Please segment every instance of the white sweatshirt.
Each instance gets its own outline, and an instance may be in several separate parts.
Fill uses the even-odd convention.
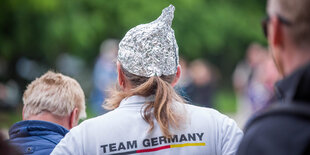
[[[166,154],[187,155],[191,154],[200,155],[234,155],[238,147],[243,135],[242,131],[238,128],[235,122],[231,119],[215,110],[208,108],[204,108],[186,104],[175,102],[175,107],[179,107],[179,110],[184,109],[184,115],[187,119],[181,129],[172,131],[173,135],[171,139],[165,138],[161,132],[158,124],[155,121],[155,129],[150,133],[148,133],[149,125],[143,120],[141,112],[142,106],[145,102],[151,99],[139,96],[133,96],[123,100],[118,108],[108,113],[98,117],[87,120],[71,130],[53,150],[52,155],[61,155],[65,154],[80,155],[85,154],[89,155],[102,154],[158,154],[162,155]]]

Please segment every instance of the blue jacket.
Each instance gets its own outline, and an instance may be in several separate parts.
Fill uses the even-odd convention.
[[[24,154],[43,155],[47,155],[51,153],[54,148],[60,141],[65,135],[68,131],[68,130],[61,126],[57,124],[45,121],[33,120],[28,120],[24,121],[18,122],[11,127],[9,131],[10,140],[9,140],[11,144],[19,148],[22,153]]]

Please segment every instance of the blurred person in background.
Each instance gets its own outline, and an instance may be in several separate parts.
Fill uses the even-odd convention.
[[[92,111],[97,115],[103,114],[107,111],[103,109],[102,105],[105,99],[109,96],[108,93],[110,88],[116,84],[117,78],[116,63],[115,63],[117,55],[119,41],[114,39],[107,39],[101,44],[100,49],[100,54],[96,61],[93,73],[93,89],[91,92],[90,99],[91,103],[90,106]]]
[[[310,13],[309,15],[310,4],[310,0],[268,0],[267,9],[267,17],[262,23],[270,48],[275,63],[279,72],[284,78],[275,85],[276,89],[277,103],[272,107],[263,113],[250,120],[246,127],[244,138],[241,143],[237,154],[242,155],[273,155],[277,154],[286,155],[310,155],[310,77]]]
[[[213,107],[213,100],[215,92],[216,82],[215,76],[210,65],[205,61],[200,59],[197,59],[190,63],[189,67],[189,71],[188,71],[191,78],[191,81],[186,88],[186,93],[187,93],[190,100],[193,104],[200,106],[209,107]]]
[[[248,48],[246,52],[246,59],[238,63],[236,68],[233,74],[233,83],[236,93],[242,98],[244,98],[247,90],[248,85],[250,82],[252,78],[254,72],[257,67],[265,58],[267,54],[266,49],[260,45],[256,43],[252,43]]]
[[[120,43],[118,54],[118,61],[117,65],[119,90],[115,90],[110,98],[107,99],[106,107],[114,110],[101,116],[85,121],[70,131],[53,150],[52,154],[93,154],[133,154],[137,153],[160,154],[211,154],[234,155],[243,134],[233,120],[215,110],[208,108],[204,108],[186,104],[173,88],[176,84],[181,74],[181,69],[179,64],[178,47],[175,38],[174,32],[171,26],[174,14],[174,7],[171,5],[164,9],[160,17],[151,23],[138,25],[127,32],[125,36]]]
[[[271,55],[266,55],[266,56],[262,62],[258,65],[253,74],[252,80],[250,82],[248,86],[247,93],[250,102],[251,108],[251,113],[254,114],[260,112],[269,107],[271,103],[275,101],[274,95],[275,91],[274,90],[274,85],[278,80],[280,75],[279,74],[274,63]]]
[[[251,43],[253,44],[250,44],[246,52],[246,59],[238,63],[235,70],[233,74],[233,84],[236,95],[237,103],[237,116],[238,124],[242,127],[243,127],[247,119],[253,114],[251,98],[257,94],[250,93],[249,92],[250,88],[250,84],[253,83],[253,76],[257,69],[259,65],[263,63],[263,62],[267,56],[267,52],[265,48],[259,44],[255,43]],[[252,94],[252,97],[248,95]]]
[[[260,45],[256,43],[252,43],[248,48],[246,52],[246,58],[237,64],[236,68],[233,74],[233,84],[237,93],[242,95],[245,94],[247,87],[248,84],[252,77],[252,75],[257,66],[262,62],[265,57],[266,50]]]
[[[12,79],[5,83],[0,82],[0,110],[4,110],[11,109],[9,110],[16,108],[18,106],[20,95],[20,89],[16,81],[14,81]]]
[[[49,71],[29,84],[23,95],[23,104],[24,104],[22,116],[23,116],[23,121],[15,123],[10,129],[9,134],[10,137],[9,142],[16,147],[24,154],[50,154],[56,145],[65,135],[68,131],[70,129],[77,125],[80,118],[86,118],[85,105],[85,100],[84,93],[77,81],[67,76]]]
[[[21,95],[21,91],[17,81],[15,79],[9,78],[8,79],[9,69],[9,65],[7,61],[8,60],[6,60],[0,56],[0,111],[14,110],[14,109],[18,107]],[[1,122],[2,121],[1,119],[1,115],[0,118]]]

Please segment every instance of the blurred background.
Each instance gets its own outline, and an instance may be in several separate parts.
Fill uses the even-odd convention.
[[[275,69],[266,48],[266,42],[259,23],[265,14],[265,1],[259,0],[164,0],[149,1],[145,0],[39,0],[1,0],[0,5],[0,117],[0,128],[5,131],[14,123],[21,120],[22,100],[22,95],[28,83],[49,70],[57,71],[77,79],[86,94],[88,117],[93,117],[106,112],[99,107],[107,95],[106,89],[116,84],[115,60],[118,43],[128,30],[136,25],[153,21],[161,14],[161,10],[171,4],[176,7],[175,16],[172,26],[175,32],[181,58],[180,62],[183,69],[182,80],[176,88],[180,94],[196,105],[212,107],[234,118],[238,123],[242,127],[247,118],[254,112],[268,104],[272,95],[272,86],[277,78]],[[262,76],[269,72],[276,74],[270,77]]]

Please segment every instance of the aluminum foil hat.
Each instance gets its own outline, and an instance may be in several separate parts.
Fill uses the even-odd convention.
[[[154,21],[150,23],[144,24],[139,25],[129,30],[119,44],[118,59],[124,69],[133,74],[146,77],[166,75],[171,75],[176,73],[179,62],[178,50],[178,46],[175,38],[174,31],[171,27],[175,9],[173,5],[168,6],[170,7],[163,9],[162,14]]]

